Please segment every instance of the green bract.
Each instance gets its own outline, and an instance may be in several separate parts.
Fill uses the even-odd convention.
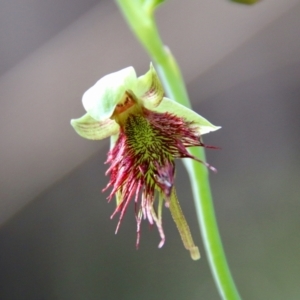
[[[119,130],[119,125],[111,118],[115,110],[117,105],[123,102],[126,91],[132,92],[145,108],[153,111],[162,113],[169,112],[192,122],[201,135],[218,129],[221,127],[215,126],[195,112],[170,99],[164,97],[164,91],[157,74],[152,64],[150,64],[150,69],[144,76],[137,77],[133,67],[128,67],[117,72],[112,73],[103,77],[93,86],[85,92],[82,99],[83,105],[87,113],[81,118],[71,120],[71,124],[79,135],[87,139],[98,140],[114,135],[118,134]]]

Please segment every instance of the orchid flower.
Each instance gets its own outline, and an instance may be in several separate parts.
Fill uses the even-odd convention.
[[[118,213],[120,213],[116,234],[118,230],[127,208],[130,202],[134,202],[137,231],[136,247],[139,246],[142,219],[147,219],[150,225],[156,224],[160,237],[159,249],[164,245],[165,237],[162,222],[163,203],[169,209],[180,234],[185,248],[190,251],[191,257],[196,260],[200,258],[198,247],[194,244],[189,227],[178,202],[174,185],[175,173],[175,159],[188,158],[196,160],[204,164],[211,169],[216,170],[206,163],[201,161],[189,153],[187,148],[196,146],[212,148],[204,145],[201,140],[202,135],[220,128],[215,126],[192,110],[172,100],[165,97],[162,85],[152,64],[150,64],[150,69],[145,75],[138,77],[133,67],[128,67],[117,72],[109,74],[100,79],[97,83],[85,92],[82,99],[83,105],[87,113],[80,118],[71,120],[71,124],[79,135],[87,139],[98,140],[111,137],[111,146],[106,162],[110,165],[105,175],[110,175],[110,181],[104,190],[112,188],[108,198],[109,202],[115,195],[117,206],[111,218]]]

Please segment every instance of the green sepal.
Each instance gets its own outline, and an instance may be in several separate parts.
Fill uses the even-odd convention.
[[[71,124],[77,133],[81,136],[87,139],[96,140],[100,140],[108,137],[114,135],[118,134],[119,130],[119,125],[114,121],[110,119],[107,119],[103,121],[98,121],[93,118],[87,113],[85,115],[80,118],[71,120]]]
[[[111,135],[110,138],[110,150],[114,147],[118,139],[119,135],[120,134],[114,134],[116,135]]]
[[[192,110],[172,100],[165,97],[163,99],[157,107],[153,108],[149,108],[150,109],[157,112],[163,113],[168,112],[176,115],[176,116],[184,118],[185,120],[189,122],[193,122],[193,124],[198,130],[201,135],[214,131],[215,131],[221,128],[220,126],[216,126],[212,124],[207,120]],[[147,109],[148,108],[147,103],[145,101],[145,105]]]
[[[152,63],[150,63],[150,68],[148,72],[144,75],[138,77],[137,81],[136,90],[134,91],[136,96],[141,99],[143,100],[143,104],[146,106],[147,105],[150,109],[155,107],[159,105],[163,98],[164,94],[164,90],[159,78],[154,68]]]
[[[135,71],[133,67],[129,67],[107,75],[103,77],[84,93],[82,100],[84,108],[91,117],[99,121],[103,121],[110,118],[113,114],[118,103],[123,103],[126,91],[132,91],[136,97],[140,99],[144,102],[147,102],[150,107],[155,107],[162,101],[164,93],[163,87],[155,70],[152,64],[150,64],[150,69],[146,74],[137,78]]]

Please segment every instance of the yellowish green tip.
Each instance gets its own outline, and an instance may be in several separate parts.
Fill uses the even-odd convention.
[[[199,250],[200,249],[196,246],[194,247],[193,247],[189,249],[191,257],[193,260],[199,260],[201,256]]]

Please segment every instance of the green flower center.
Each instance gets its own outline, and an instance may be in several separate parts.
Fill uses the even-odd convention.
[[[125,126],[124,130],[128,140],[128,146],[134,153],[137,156],[143,161],[148,160],[157,162],[161,165],[167,160],[174,160],[168,148],[168,141],[170,144],[170,139],[162,134],[159,129],[155,128],[148,119],[147,119],[142,115],[130,115],[127,120]]]

